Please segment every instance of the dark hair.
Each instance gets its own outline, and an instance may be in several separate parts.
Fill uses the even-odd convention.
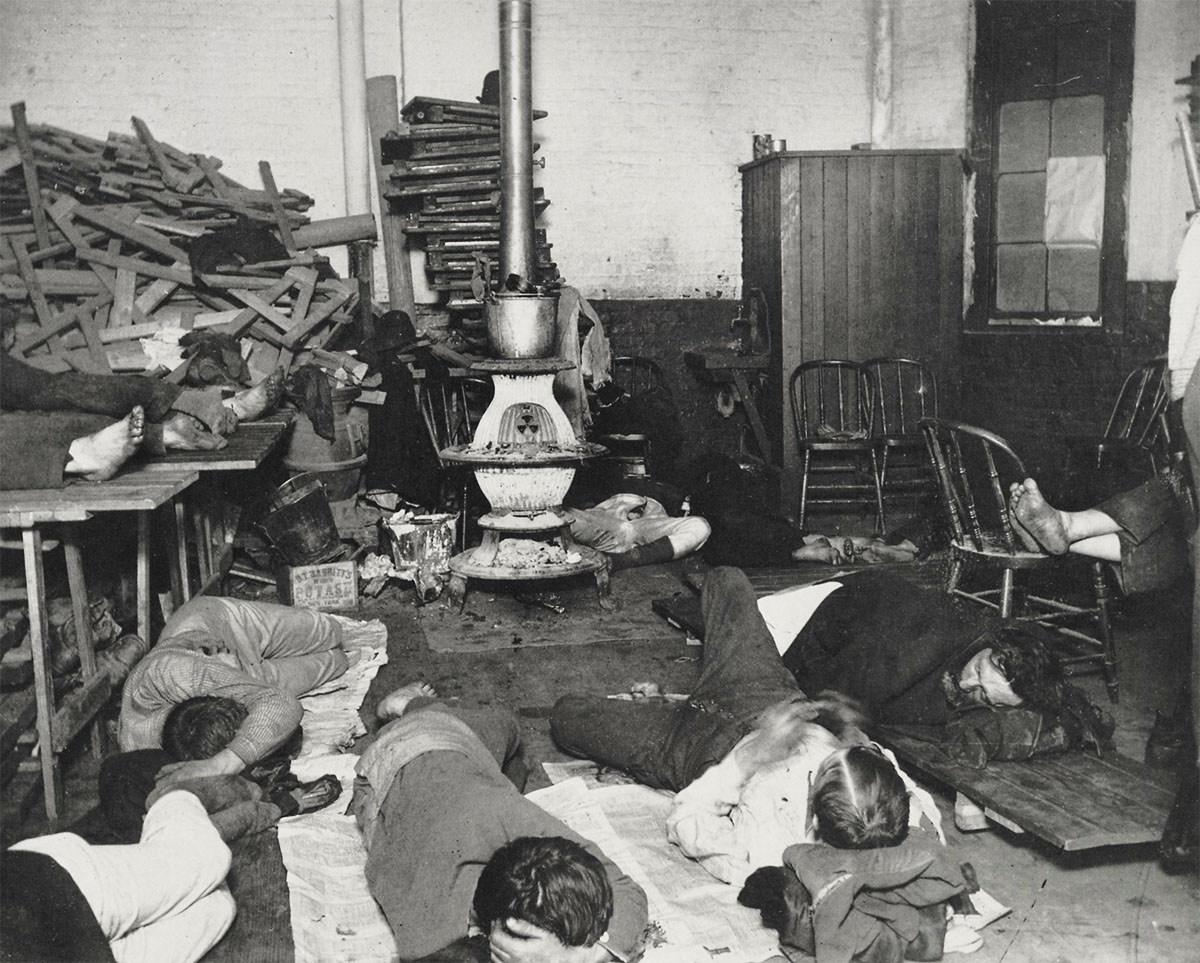
[[[211,758],[229,745],[249,713],[246,707],[232,699],[215,696],[200,696],[188,699],[174,706],[169,712],[164,724],[161,740],[163,749],[177,760],[186,761]]]
[[[498,849],[484,868],[475,891],[473,907],[477,921],[485,933],[490,933],[494,922],[516,917],[550,932],[566,946],[590,946],[597,942],[606,931],[613,909],[612,891],[602,863],[579,844],[562,837],[519,837]]]
[[[854,746],[830,755],[818,768],[811,792],[812,813],[817,819],[816,833],[819,839],[838,849],[864,849],[895,846],[907,837],[910,805],[906,786],[891,761],[874,747]]]
[[[1021,698],[1024,707],[1042,710],[1059,710],[1062,705],[1065,680],[1059,664],[1052,656],[1046,642],[1031,630],[1015,626],[1005,626],[997,630],[991,645],[993,662],[1005,675],[1015,695]]]

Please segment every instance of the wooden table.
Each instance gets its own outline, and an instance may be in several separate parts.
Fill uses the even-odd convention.
[[[98,671],[91,633],[91,625],[77,524],[103,512],[137,512],[137,615],[139,636],[150,642],[150,523],[152,513],[197,481],[198,473],[185,471],[151,472],[135,468],[105,482],[77,482],[58,489],[0,491],[0,527],[21,530],[30,628],[37,724],[46,812],[51,822],[56,821],[64,801],[58,756],[75,735],[94,718],[112,690],[107,673]],[[49,648],[49,628],[44,575],[42,525],[60,525],[84,685],[55,705]],[[172,588],[175,592],[181,580],[172,557],[170,564]],[[93,733],[93,748],[98,754],[101,747],[98,733]],[[176,530],[177,544],[183,532]]]
[[[684,358],[687,365],[695,371],[698,377],[708,382],[731,385],[757,444],[759,457],[769,464],[771,460],[771,449],[769,439],[757,403],[757,385],[759,376],[768,366],[768,356],[761,354],[741,354],[731,349],[715,348],[706,348],[685,351]]]
[[[256,470],[279,448],[290,433],[291,417],[241,424],[229,438],[225,448],[215,451],[169,451],[146,460],[142,466],[146,471],[157,473],[183,470],[199,472],[200,483],[188,492],[186,499],[175,503],[177,530],[185,533],[189,527],[184,514],[190,510],[197,562],[197,587],[192,591],[186,540],[178,541],[178,567],[182,575],[181,596],[183,601],[204,594],[220,583],[231,568],[236,521],[227,521],[224,501],[219,496],[212,473]]]

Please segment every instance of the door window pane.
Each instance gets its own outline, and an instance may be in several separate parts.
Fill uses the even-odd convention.
[[[1077,248],[1065,248],[1049,250],[1047,296],[1049,310],[1054,313],[1083,312],[1093,313],[1099,311],[1100,267],[1100,253],[1099,249]]]
[[[1000,172],[1044,170],[1049,152],[1050,120],[1050,100],[1023,101],[1004,104],[1000,110],[998,158],[998,168]]]
[[[1045,310],[1046,248],[1041,244],[998,244],[996,248],[997,262],[996,307],[1000,312],[1036,312]]]
[[[1051,113],[1051,131],[1050,154],[1055,157],[1074,156],[1104,155],[1104,98],[1099,96],[1055,99]]]
[[[999,176],[997,186],[996,237],[998,242],[1037,241],[1044,237],[1045,172],[1034,173],[1006,174]]]

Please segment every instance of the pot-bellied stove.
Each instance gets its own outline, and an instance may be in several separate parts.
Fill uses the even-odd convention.
[[[558,358],[506,358],[477,363],[471,370],[491,375],[495,388],[493,400],[479,420],[472,442],[443,450],[443,459],[470,466],[492,510],[477,521],[483,532],[482,544],[450,559],[450,600],[464,605],[468,579],[519,580],[549,579],[594,572],[602,606],[607,603],[608,565],[602,553],[573,541],[569,519],[562,511],[562,501],[581,463],[606,453],[602,446],[577,440],[569,420],[552,395],[555,373],[573,367],[572,363]]]

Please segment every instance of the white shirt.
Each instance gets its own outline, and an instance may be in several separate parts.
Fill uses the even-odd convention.
[[[808,809],[810,781],[818,766],[830,753],[844,747],[827,729],[812,723],[800,749],[789,758],[748,775],[738,764],[734,750],[677,794],[667,821],[667,838],[688,856],[699,861],[711,875],[739,888],[756,868],[781,865],[783,850],[793,843],[814,842]],[[877,746],[897,769],[910,794],[910,827],[916,827],[925,815],[944,843],[940,814],[930,794],[916,786],[900,768],[892,752]]]

